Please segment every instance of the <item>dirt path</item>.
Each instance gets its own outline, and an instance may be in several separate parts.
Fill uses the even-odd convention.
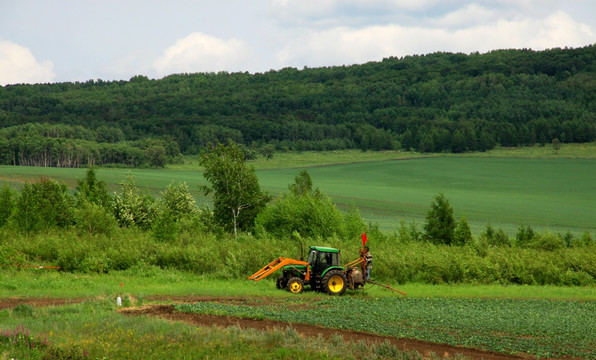
[[[250,304],[256,300],[250,298],[193,296],[151,296],[146,300],[167,302],[171,304],[146,305],[138,308],[125,308],[119,311],[124,315],[133,316],[155,316],[169,320],[185,322],[200,326],[219,326],[224,327],[233,326],[261,330],[291,327],[304,337],[311,336],[329,338],[335,335],[341,336],[347,341],[363,341],[373,343],[379,343],[388,342],[402,350],[409,351],[416,351],[422,354],[434,353],[445,358],[453,358],[457,353],[472,359],[496,360],[527,359],[531,357],[521,357],[469,348],[458,347],[412,339],[401,339],[362,332],[347,330],[328,328],[322,326],[265,320],[246,319],[233,317],[186,313],[177,312],[171,303],[214,301],[221,302]],[[18,305],[24,304],[36,307],[51,306],[59,306],[83,302],[89,299],[61,299],[39,298],[5,298],[0,300],[0,309],[13,308]],[[263,305],[262,299],[259,304]]]

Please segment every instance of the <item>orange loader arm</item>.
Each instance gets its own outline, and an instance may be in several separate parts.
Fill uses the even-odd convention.
[[[283,257],[279,257],[261,269],[251,276],[246,279],[258,281],[266,277],[281,268],[288,265],[307,265],[307,269],[306,280],[309,280],[310,276],[310,268],[309,263],[302,261]]]

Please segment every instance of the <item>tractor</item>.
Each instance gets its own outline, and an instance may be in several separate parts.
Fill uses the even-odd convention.
[[[344,266],[340,266],[340,250],[328,247],[310,246],[307,261],[298,260],[281,257],[273,261],[247,279],[258,281],[281,269],[282,273],[276,282],[277,288],[284,289],[297,294],[302,292],[307,284],[314,290],[332,295],[342,295],[348,287],[353,290],[364,285],[367,281],[364,277],[364,249],[361,250],[359,258]]]

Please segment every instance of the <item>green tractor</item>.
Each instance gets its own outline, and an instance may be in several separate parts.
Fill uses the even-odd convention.
[[[316,246],[311,246],[308,254],[307,261],[298,260],[281,257],[273,261],[248,278],[251,280],[258,281],[266,277],[281,268],[283,274],[277,279],[276,286],[280,289],[286,289],[293,293],[301,293],[308,284],[313,290],[327,293],[331,295],[340,295],[344,293],[347,288],[354,289],[364,285],[366,281],[363,276],[365,260],[361,251],[361,257],[344,266],[340,266],[340,250],[332,248]]]

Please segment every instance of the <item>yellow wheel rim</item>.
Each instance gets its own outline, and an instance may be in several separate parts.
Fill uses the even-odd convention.
[[[329,290],[335,293],[339,292],[343,289],[344,285],[344,281],[342,277],[338,275],[334,275],[329,279],[328,286]]]
[[[294,293],[298,293],[301,292],[302,288],[302,285],[297,281],[290,284],[290,291]]]

